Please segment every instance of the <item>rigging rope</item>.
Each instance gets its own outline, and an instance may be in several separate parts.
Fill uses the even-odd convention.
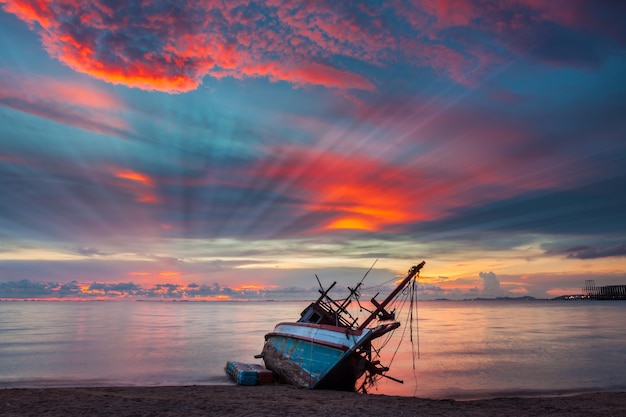
[[[415,358],[414,344],[413,335],[413,327],[415,327],[416,337],[417,350],[417,354],[418,360],[420,357],[420,351],[419,328],[418,303],[417,302],[417,286],[416,281],[413,281],[411,286],[410,309],[410,320],[411,324],[410,339],[412,343],[412,347],[413,359]],[[413,369],[415,369],[415,361],[413,360]],[[415,321],[413,318],[413,313],[415,310]]]
[[[408,327],[409,332],[412,332],[412,325],[411,321],[412,317],[412,313],[411,309],[413,305],[412,295],[413,291],[411,287],[407,287],[401,291],[392,304],[397,307],[394,310],[396,317],[402,317],[404,308],[408,305],[410,309],[407,314],[400,338],[391,357],[388,362],[387,367],[391,368],[391,366],[394,362],[396,356],[406,336]],[[380,358],[380,353],[392,339],[394,332],[390,332],[386,336],[384,341],[380,344],[378,348],[372,346],[372,350],[375,355],[375,357]],[[377,376],[372,375],[369,387],[373,386],[380,376],[376,375]],[[411,333],[411,342],[413,339]]]
[[[419,331],[419,317],[418,312],[417,293],[418,287],[417,283],[417,279],[419,279],[419,272],[413,281],[412,285],[411,296],[411,303],[415,305],[415,325],[416,329],[417,349],[417,356],[420,360],[420,354]],[[414,388],[414,396],[417,396],[417,375],[415,361],[415,356],[414,345],[412,342],[412,361],[414,381],[415,381]],[[411,326],[413,326],[413,320],[411,317]],[[411,314],[412,316],[413,309],[411,309]]]
[[[410,286],[405,287],[395,299],[392,304],[396,306],[393,311],[396,317],[401,317],[406,304],[409,304],[409,309],[404,327],[397,346],[392,355],[387,366],[390,368],[406,335],[407,327],[409,327],[412,355],[412,364],[415,381],[415,388],[417,391],[417,380],[415,359],[417,346],[417,358],[420,359],[419,326],[419,322],[417,296],[417,292],[419,288],[417,281],[419,278],[419,270],[412,281]],[[393,332],[390,332],[385,338],[378,348],[371,346],[372,358],[380,358],[380,352],[391,340]],[[363,383],[361,387],[366,393],[366,387],[373,387],[381,376],[370,374]],[[381,284],[363,289],[364,290],[380,287],[397,279],[395,278]],[[357,298],[357,300],[361,313],[363,310],[370,311],[359,303]],[[415,340],[414,337],[414,326],[415,328]]]

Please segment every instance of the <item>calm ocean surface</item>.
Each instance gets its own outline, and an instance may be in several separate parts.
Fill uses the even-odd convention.
[[[93,302],[0,302],[0,388],[17,387],[57,387],[62,386],[231,384],[223,369],[228,360],[259,362],[252,357],[261,351],[264,336],[279,321],[295,321],[307,302]],[[626,302],[581,302],[421,301],[418,307],[418,329],[413,329],[413,344],[407,325],[398,329],[383,351],[383,364],[389,364],[405,328],[403,341],[393,359],[389,375],[404,380],[404,385],[381,379],[372,393],[439,398],[480,398],[507,395],[545,395],[595,391],[626,390]]]

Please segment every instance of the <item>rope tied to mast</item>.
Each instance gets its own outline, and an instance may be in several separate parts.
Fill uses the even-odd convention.
[[[413,363],[413,369],[416,370],[415,361],[415,357],[413,333],[413,328],[415,327],[417,347],[417,358],[420,359],[420,351],[419,328],[419,318],[418,311],[417,294],[418,288],[417,281],[419,278],[419,271],[413,280],[410,291],[410,339],[412,347]],[[415,321],[414,318],[414,311],[415,313]]]

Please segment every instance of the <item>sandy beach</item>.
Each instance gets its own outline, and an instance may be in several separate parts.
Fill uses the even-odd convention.
[[[591,393],[578,395],[531,398],[501,398],[463,401],[427,399],[328,391],[311,391],[283,385],[249,386],[201,386],[72,388],[18,389],[0,389],[0,416],[46,416],[50,417],[95,416],[135,417],[146,416],[310,416],[473,416],[571,416],[626,416],[626,392],[612,393]]]

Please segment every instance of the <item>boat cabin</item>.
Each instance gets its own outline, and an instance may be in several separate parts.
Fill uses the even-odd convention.
[[[326,310],[319,305],[315,303],[311,303],[306,309],[302,311],[301,316],[298,322],[317,324],[321,324],[336,325],[336,315]]]

